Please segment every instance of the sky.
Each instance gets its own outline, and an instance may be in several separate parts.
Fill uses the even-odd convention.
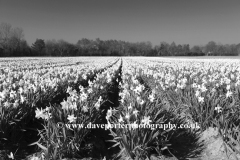
[[[211,41],[223,44],[236,44],[240,43],[240,0],[0,0],[0,22],[8,23],[15,27],[21,27],[24,32],[25,38],[30,46],[37,39],[51,40],[54,39],[58,40],[62,39],[75,44],[79,40],[83,38],[95,39],[99,38],[103,40],[113,39],[134,42],[150,41],[154,45],[158,45],[164,41],[170,43],[174,42],[178,44],[204,45]]]

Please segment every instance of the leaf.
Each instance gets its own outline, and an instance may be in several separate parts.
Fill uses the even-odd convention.
[[[38,143],[38,140],[37,142],[32,143],[27,146],[37,145],[35,144]]]
[[[157,132],[153,134],[152,139],[155,139],[159,134],[159,129]]]
[[[31,144],[28,146],[35,145],[39,145],[37,146],[44,150],[47,151],[47,148],[44,146],[38,143],[39,142],[35,142]]]
[[[121,154],[122,156],[122,154],[125,150],[125,148],[123,148],[116,157],[119,157]]]
[[[111,148],[115,147],[121,144],[120,143],[119,141],[118,143],[114,144]]]
[[[117,143],[117,141],[115,140],[106,140],[106,142],[112,142]]]
[[[143,144],[145,143],[147,142],[145,142],[147,137],[147,133],[146,133],[143,140]]]

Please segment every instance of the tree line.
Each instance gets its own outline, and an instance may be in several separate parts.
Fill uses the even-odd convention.
[[[79,39],[75,45],[64,40],[49,40],[37,39],[32,45],[28,45],[28,44],[24,38],[24,34],[23,29],[18,27],[14,28],[10,24],[6,23],[0,23],[0,57],[23,56],[211,56],[235,56],[240,55],[240,44],[228,44],[224,45],[211,41],[205,45],[201,46],[200,45],[196,45],[190,48],[189,44],[178,44],[178,45],[173,42],[170,44],[166,42],[161,42],[160,45],[153,46],[150,42],[140,42],[134,43],[118,40],[102,40],[98,38],[94,40],[92,40],[85,38]]]

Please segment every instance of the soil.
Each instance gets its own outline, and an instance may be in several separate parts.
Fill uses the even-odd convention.
[[[196,158],[188,158],[188,160],[240,160],[240,154],[238,154],[234,153],[230,147],[226,146],[223,140],[218,131],[218,130],[215,129],[210,127],[202,133],[200,139],[199,138],[199,143],[203,143],[204,144],[204,148],[200,156]],[[171,158],[163,157],[158,157],[153,156],[152,155],[151,160],[174,160],[177,158],[169,157]]]

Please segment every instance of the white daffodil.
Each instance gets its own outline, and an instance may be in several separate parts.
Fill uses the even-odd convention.
[[[132,109],[131,102],[128,108],[128,110],[132,110]]]
[[[198,102],[203,103],[204,101],[204,97],[200,97],[202,96],[198,97]]]
[[[14,156],[12,152],[11,151],[10,155],[8,155],[9,160],[10,159],[14,159]]]
[[[88,83],[90,87],[94,84],[89,80]]]
[[[197,88],[197,84],[195,83],[193,83],[192,86],[193,88]]]
[[[10,98],[14,98],[16,96],[16,92],[12,90],[11,90],[10,94]]]
[[[142,105],[146,102],[143,100],[142,100],[140,101],[140,105]]]
[[[72,92],[72,87],[70,87],[68,86],[66,93],[68,93]]]
[[[82,77],[85,81],[87,78],[88,77],[84,74],[83,73]]]
[[[89,109],[85,104],[82,109],[83,111],[84,112],[88,112]]]
[[[200,92],[198,89],[195,94],[196,97],[199,97],[201,93]]]
[[[216,108],[215,106],[215,110],[219,113],[223,112],[222,111],[222,107],[220,107],[219,104]]]
[[[80,96],[80,102],[82,102],[88,99],[86,98],[88,97],[86,93],[83,92]]]
[[[62,108],[64,110],[68,110],[69,108],[69,103],[68,102],[64,100],[65,101],[61,102]]]
[[[120,101],[123,105],[124,102],[124,99],[123,97]]]
[[[110,76],[107,80],[107,83],[110,83],[112,81]]]
[[[231,91],[227,91],[226,96],[227,98],[231,96],[232,96],[233,93]]]
[[[126,119],[129,119],[130,118],[130,114],[128,112],[125,116]]]
[[[100,96],[98,100],[99,103],[103,101],[102,96]]]
[[[94,106],[98,111],[100,107],[100,103],[98,102],[96,102]]]
[[[142,92],[143,88],[143,86],[139,85],[134,89],[134,91],[136,94],[140,94]]]
[[[93,91],[92,87],[91,89],[90,87],[87,92],[90,93],[94,92]]]
[[[231,87],[230,85],[227,85],[226,89],[229,91]]]
[[[20,98],[20,102],[23,103],[26,101],[26,97],[25,97],[21,95]]]
[[[3,99],[7,98],[6,97],[6,93],[7,92],[4,91],[0,92],[0,97]]]
[[[202,92],[206,92],[207,90],[207,89],[203,84],[201,90]]]
[[[231,80],[227,78],[226,78],[225,82],[227,82],[225,83],[229,85],[231,82]]]
[[[137,117],[139,111],[135,109],[133,112],[133,114]]]
[[[80,85],[80,87],[79,85],[80,92],[84,92],[84,87]]]
[[[235,78],[234,73],[233,75],[232,73],[230,77],[233,81]]]
[[[69,120],[69,124],[70,123],[76,122],[77,117],[76,117],[73,115],[68,115],[67,119]]]
[[[70,106],[71,109],[73,110],[77,110],[77,103],[75,102],[73,102]]]
[[[141,122],[146,125],[147,123],[147,125],[151,123],[152,121],[151,119],[150,121],[150,116],[146,117],[147,116],[144,116],[144,120],[143,118]]]
[[[148,99],[151,101],[149,102],[153,102],[155,98],[153,94],[149,95]]]
[[[108,109],[106,117],[107,120],[109,120],[109,119],[112,115],[112,108]]]
[[[16,108],[20,105],[19,104],[18,100],[15,100],[14,104],[13,102],[13,107]]]
[[[136,99],[137,99],[137,102],[140,102],[141,100],[141,99],[138,95]]]
[[[214,93],[218,90],[214,89],[216,88],[212,88],[211,92]]]
[[[124,122],[123,118],[120,114],[120,118],[118,120],[119,123]]]
[[[44,111],[41,107],[41,109],[36,108],[35,114],[37,115],[35,117],[39,119],[40,118],[44,118],[45,114],[44,116]]]

